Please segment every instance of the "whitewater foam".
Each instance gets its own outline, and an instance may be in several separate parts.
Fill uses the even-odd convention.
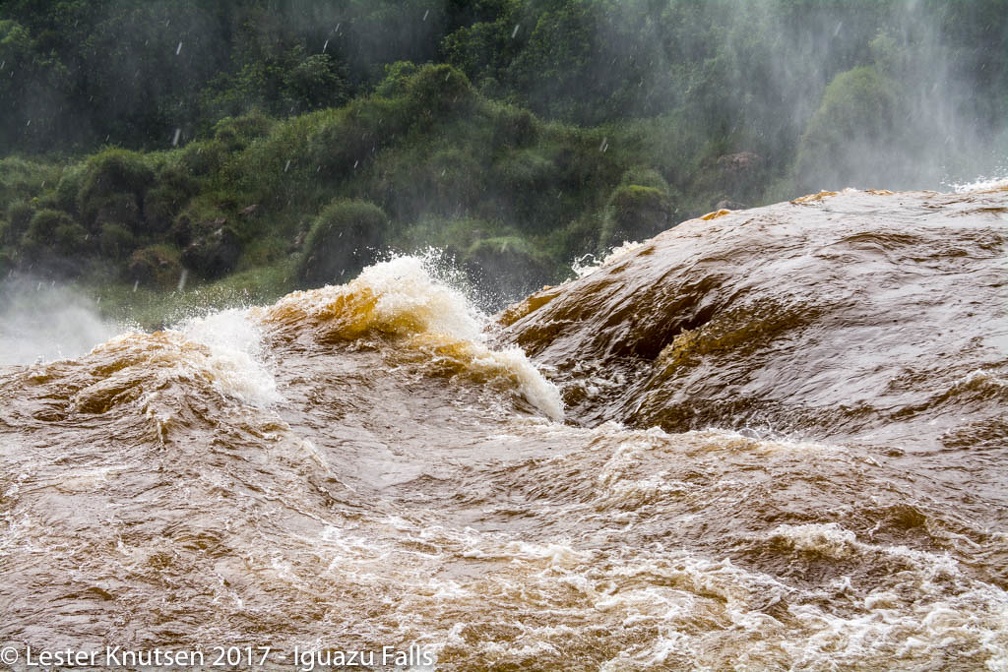
[[[994,191],[1001,191],[1008,190],[1008,176],[992,177],[979,177],[974,181],[967,183],[956,183],[948,185],[958,194],[966,194],[975,192]]]
[[[317,341],[325,343],[348,342],[367,343],[383,338],[396,340],[394,348],[387,350],[391,363],[405,361],[438,374],[474,378],[482,382],[499,380],[552,420],[563,420],[564,413],[560,392],[531,363],[519,347],[491,348],[485,328],[489,320],[458,290],[434,278],[426,260],[420,257],[400,256],[372,265],[347,284],[291,293],[261,314],[263,320],[292,334],[300,334],[306,329],[313,331]]]
[[[283,397],[277,389],[275,379],[266,364],[261,325],[251,319],[248,310],[230,309],[191,320],[182,325],[181,332],[186,338],[209,348],[210,356],[205,363],[213,378],[215,384],[221,392],[251,405],[263,407],[282,401]]]
[[[589,254],[576,259],[571,263],[571,268],[576,278],[583,278],[600,269],[608,267],[644,246],[644,243],[635,241],[624,241],[621,245],[614,247],[606,254],[601,257]]]

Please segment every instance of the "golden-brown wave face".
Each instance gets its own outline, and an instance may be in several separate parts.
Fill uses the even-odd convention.
[[[673,432],[706,427],[761,428],[822,438],[901,437],[911,444],[930,447],[1004,444],[1008,436],[1003,410],[1008,402],[1008,296],[1005,243],[1008,234],[1008,196],[1002,188],[958,194],[828,191],[776,205],[687,221],[565,286],[550,288],[501,316],[508,339],[524,348],[536,362],[556,370],[570,418],[589,424],[613,419],[638,427],[660,426]]]

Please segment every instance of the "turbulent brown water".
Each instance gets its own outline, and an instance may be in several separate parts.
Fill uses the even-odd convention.
[[[348,285],[292,294],[272,306],[218,313],[165,332],[122,334],[76,359],[0,368],[0,664],[18,670],[84,655],[97,665],[136,667],[158,654],[163,669],[327,669],[356,661],[388,669],[679,670],[1008,670],[1008,255],[1008,188],[957,194],[844,192],[686,222],[563,286],[547,289],[484,324],[456,292],[432,280],[418,259],[402,258],[374,266]]]

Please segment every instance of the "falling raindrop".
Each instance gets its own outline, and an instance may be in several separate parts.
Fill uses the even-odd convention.
[[[173,147],[177,147],[180,139],[181,132],[181,128],[175,128],[172,144]]]
[[[181,40],[178,44],[176,51],[176,55],[179,55],[181,51],[183,44],[183,43]]]
[[[511,35],[512,39],[516,37],[517,33],[519,32],[520,24],[516,24],[513,30]]]
[[[285,165],[284,172],[286,173],[288,170],[291,164],[291,160],[287,160]]]
[[[353,167],[355,170],[358,166],[359,162],[359,160],[355,160]]]
[[[428,17],[429,13],[429,9],[427,10],[426,10],[423,16],[423,21],[426,21]]]
[[[607,137],[603,137],[603,139],[600,145],[599,150],[602,152],[606,152],[608,148],[608,139]]]
[[[329,40],[327,39],[324,44],[322,51],[324,53],[325,53],[329,42]]]

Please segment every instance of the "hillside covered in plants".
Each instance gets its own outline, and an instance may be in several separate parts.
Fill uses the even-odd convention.
[[[655,233],[717,207],[740,208],[841,187],[933,188],[1005,170],[1008,153],[1008,0],[825,3],[809,0],[749,2],[662,0],[411,0],[395,2],[65,0],[45,3],[4,0],[0,10],[0,272],[78,283],[119,302],[218,287],[221,295],[268,298],[295,288],[345,281],[382,254],[438,249],[493,306],[568,276],[573,261]]]

